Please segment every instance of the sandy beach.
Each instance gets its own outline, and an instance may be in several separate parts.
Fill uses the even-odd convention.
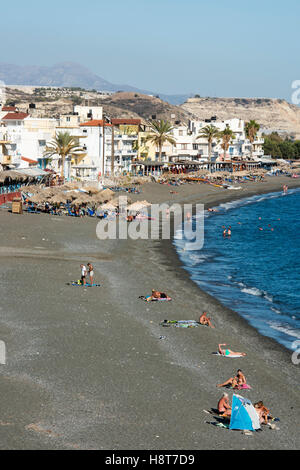
[[[292,364],[291,353],[274,341],[262,336],[235,312],[225,307],[193,283],[181,265],[171,241],[139,240],[98,240],[96,236],[97,219],[26,214],[15,215],[0,207],[0,295],[0,339],[6,343],[7,363],[0,366],[0,449],[75,449],[136,450],[249,449],[298,449],[300,444],[299,433],[299,366]],[[263,431],[250,436],[211,425],[214,417],[204,411],[216,406],[223,389],[216,389],[216,384],[228,379],[238,368],[242,369],[253,389],[244,394],[254,402],[263,400],[274,415],[281,418],[276,431],[264,426]],[[256,194],[280,190],[285,182],[291,188],[300,185],[299,181],[281,177],[273,177],[262,183],[245,183],[239,191],[226,190],[203,184],[190,184],[174,187],[150,183],[143,186],[141,195],[129,195],[133,199],[145,199],[151,202],[203,203],[208,207],[227,201]],[[217,328],[200,327],[195,329],[163,328],[159,323],[165,319],[198,319],[203,310],[207,310]],[[73,287],[66,284],[80,278],[80,265],[91,261],[95,268],[95,281],[102,283],[100,288]],[[229,344],[232,350],[248,352],[245,358],[229,359],[212,355],[220,342]],[[145,303],[137,297],[150,293],[152,287],[166,292],[173,298],[172,302]]]

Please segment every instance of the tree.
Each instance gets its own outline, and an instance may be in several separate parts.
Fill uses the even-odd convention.
[[[245,127],[246,135],[249,140],[251,144],[251,159],[253,155],[253,143],[260,128],[260,125],[254,120],[250,120],[250,121],[246,123]]]
[[[172,136],[172,132],[174,128],[168,121],[160,120],[154,120],[149,123],[150,127],[150,133],[145,138],[145,142],[150,142],[157,146],[159,150],[159,160],[161,160],[162,152],[162,148],[165,142],[171,143],[172,145],[176,146],[176,141]]]
[[[220,132],[220,136],[222,140],[222,142],[221,146],[224,151],[224,158],[225,160],[227,150],[228,150],[230,144],[236,137],[234,133],[230,127],[226,127],[223,131]]]
[[[204,138],[206,139],[208,143],[208,147],[209,161],[211,161],[211,157],[212,145],[213,141],[219,138],[220,136],[220,131],[213,125],[209,125],[201,129],[199,135],[195,139]]]
[[[61,177],[64,178],[64,170],[65,160],[67,156],[74,157],[78,156],[84,153],[84,149],[80,146],[78,142],[78,138],[72,136],[67,132],[59,132],[53,140],[46,146],[46,150],[44,152],[44,156],[51,158],[55,155],[59,155],[61,159]]]

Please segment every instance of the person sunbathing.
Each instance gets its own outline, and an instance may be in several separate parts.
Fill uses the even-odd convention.
[[[156,299],[160,299],[169,297],[165,294],[165,293],[157,291],[153,289],[152,288],[152,292],[151,296],[147,297],[147,299],[145,300],[150,301]]]
[[[225,417],[230,417],[231,415],[231,407],[229,403],[229,397],[227,393],[224,393],[218,403],[218,404],[217,408],[220,416]]]
[[[218,351],[221,355],[230,357],[231,356],[246,356],[246,353],[242,352],[235,352],[229,349],[222,349],[221,346],[226,346],[226,343],[221,343],[223,344],[219,344],[218,349]]]
[[[242,371],[240,369],[237,371],[237,375],[234,377],[232,377],[223,383],[222,384],[218,384],[217,387],[226,387],[227,385],[231,385],[233,389],[234,388],[238,388],[238,389],[242,388],[243,385],[247,384],[246,379]]]
[[[202,325],[208,326],[212,328],[216,328],[212,325],[211,320],[208,316],[207,318],[207,312],[204,311],[202,315],[200,315],[199,319],[199,323]]]
[[[270,411],[270,410],[265,407],[263,403],[263,401],[260,401],[256,403],[255,402],[254,407],[259,417],[260,423],[263,424],[268,424],[268,418]]]

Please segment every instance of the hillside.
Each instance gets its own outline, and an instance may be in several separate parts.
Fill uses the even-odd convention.
[[[248,121],[254,118],[265,129],[283,132],[300,137],[300,108],[281,99],[251,98],[190,98],[185,103],[180,106],[182,109],[195,115],[200,119],[208,119],[212,116],[216,115],[218,120],[223,120],[237,117]]]
[[[115,92],[120,91],[129,91],[145,94],[156,95],[157,93],[147,90],[141,89],[125,84],[118,84],[112,83],[79,64],[71,62],[64,62],[49,66],[20,66],[12,64],[0,63],[0,79],[7,85],[24,85],[36,87],[79,87],[90,90]],[[159,94],[162,99],[176,105],[184,102],[188,97],[188,95],[173,95]]]
[[[102,106],[106,114],[112,118],[141,118],[145,120],[150,120],[154,115],[158,119],[165,119],[173,122],[178,121],[186,123],[192,115],[180,107],[172,105],[156,97],[132,92],[123,92],[107,95],[96,92],[90,92],[82,90],[55,88],[40,88],[20,86],[15,88],[9,87],[6,88],[6,99],[8,103],[13,103],[22,111],[27,111],[31,102],[37,106],[34,112],[34,117],[59,117],[59,114],[72,113],[74,100],[80,100],[80,104],[86,104],[90,106]]]

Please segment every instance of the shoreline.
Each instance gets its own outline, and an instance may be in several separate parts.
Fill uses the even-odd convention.
[[[96,220],[29,215],[14,215],[0,210],[1,251],[0,286],[1,298],[0,337],[7,345],[7,364],[0,367],[0,392],[3,398],[0,408],[0,445],[2,449],[107,449],[113,450],[222,449],[299,449],[298,423],[295,415],[299,408],[299,368],[291,363],[291,353],[275,341],[261,335],[243,318],[200,289],[190,278],[179,259],[171,240],[97,240],[95,234]],[[215,386],[230,376],[241,367],[253,389],[243,394],[254,402],[262,399],[274,415],[280,417],[280,431],[265,429],[248,437],[239,432],[233,432],[212,426],[213,417],[203,412],[215,406],[223,391]],[[179,188],[177,195],[170,196],[170,188],[152,184],[143,188],[142,198],[154,203],[170,199],[174,202],[204,202],[208,208],[214,201],[220,203],[261,192],[270,192],[282,184],[281,179],[268,183],[247,184],[239,194],[201,185],[187,185]],[[195,319],[204,309],[210,313],[216,328],[199,327],[194,329],[162,328],[159,323],[165,319]],[[99,289],[74,288],[66,285],[68,281],[79,277],[79,264],[90,260],[95,268],[95,280],[102,285]],[[230,348],[247,352],[247,356],[241,360],[213,356],[219,342],[227,342]],[[150,293],[151,287],[165,291],[173,298],[172,302],[148,304],[137,297]]]
[[[173,250],[174,248],[175,255],[177,259],[176,265],[177,269],[183,269],[183,271],[187,273],[189,279],[193,283],[204,293],[208,295],[213,299],[222,304],[225,309],[225,305],[222,301],[199,286],[196,281],[192,280],[190,273],[181,260],[178,252],[176,247],[174,243],[174,237],[171,243]],[[245,320],[248,325],[256,330],[258,334],[265,338],[275,341],[275,343],[284,349],[287,353],[292,354],[293,350],[286,347],[286,346],[270,336],[262,334],[258,329],[244,318],[242,314],[235,310],[230,308],[231,307],[226,307],[227,309],[231,310],[237,315],[244,320]],[[232,199],[224,201],[218,201],[214,207],[218,208],[222,204],[225,202],[232,202],[239,201],[244,199],[247,200],[253,197],[258,196],[264,194],[268,195],[269,194],[279,194],[282,192],[277,190],[278,191],[265,192],[261,192],[247,196],[243,195],[242,197]],[[292,189],[300,189],[300,184],[299,187],[289,188]],[[211,216],[213,217],[214,215],[212,212]],[[295,341],[297,339],[295,336]]]

